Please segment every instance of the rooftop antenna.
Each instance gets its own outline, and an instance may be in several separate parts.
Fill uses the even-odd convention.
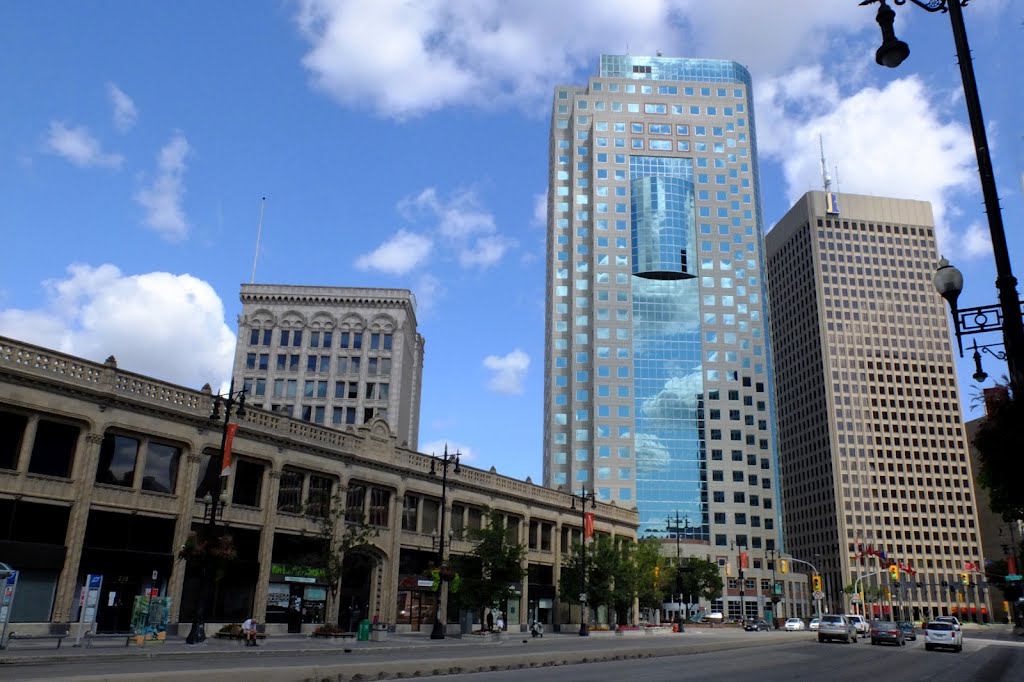
[[[266,198],[265,196],[261,198],[256,245],[255,253],[250,284],[255,283],[255,278],[260,246],[263,217]]]
[[[823,138],[821,134],[819,134],[820,158],[821,169],[824,191],[828,193],[831,189],[831,179],[828,174],[823,144]]]
[[[837,195],[840,192],[839,185],[840,187],[839,178],[838,164],[837,164],[834,169],[835,177],[836,191]]]

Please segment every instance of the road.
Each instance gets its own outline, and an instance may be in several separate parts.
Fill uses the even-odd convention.
[[[905,647],[872,646],[862,639],[858,644],[817,643],[813,633],[746,633],[733,629],[689,631],[684,635],[615,637],[608,632],[586,638],[554,634],[538,640],[516,634],[501,642],[485,643],[455,639],[433,642],[426,638],[395,639],[380,647],[367,642],[338,647],[306,640],[278,641],[255,650],[233,645],[214,645],[202,648],[168,647],[156,651],[93,650],[29,659],[7,658],[0,667],[0,680],[69,680],[122,682],[142,679],[152,682],[179,680],[253,680],[272,682],[295,682],[307,680],[393,679],[397,677],[457,677],[460,682],[521,680],[528,677],[532,682],[575,680],[614,681],[737,679],[780,680],[857,680],[888,679],[911,680],[950,679],[996,682],[1020,679],[1024,664],[1024,640],[967,635],[963,652],[925,652],[921,639]]]
[[[722,679],[755,679],[761,682],[798,680],[863,682],[875,679],[914,681],[955,679],[959,682],[1018,682],[1024,674],[1024,643],[996,643],[982,640],[966,641],[963,652],[925,651],[922,641],[908,643],[906,647],[865,645],[864,639],[856,645],[824,644],[804,640],[799,642],[782,643],[772,648],[606,662],[560,667],[464,674],[458,676],[459,682],[517,682],[528,675],[531,682],[562,682],[568,678],[576,682],[639,682]],[[432,680],[446,679],[441,677],[427,677]]]

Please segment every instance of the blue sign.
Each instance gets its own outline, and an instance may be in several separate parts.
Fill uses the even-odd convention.
[[[88,589],[99,589],[101,585],[102,581],[102,575],[90,574],[88,577]]]

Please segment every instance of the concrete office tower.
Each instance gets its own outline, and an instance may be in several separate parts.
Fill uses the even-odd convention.
[[[424,340],[417,331],[415,300],[410,290],[394,289],[243,284],[241,290],[242,307],[233,372],[236,382],[248,389],[249,403],[314,423],[344,428],[369,422],[374,416],[385,418],[401,444],[415,450],[418,446],[418,432]]]
[[[973,485],[945,304],[931,282],[938,259],[931,206],[926,202],[816,191],[805,194],[766,237],[773,341],[776,357],[785,530],[790,552],[819,564],[830,609],[854,608],[843,588],[865,573],[883,572],[891,561],[903,567],[898,582],[884,574],[866,579],[883,591],[878,612],[918,620],[985,604],[979,577],[970,567],[984,565]]]
[[[587,86],[560,86],[555,89],[550,136],[545,371],[544,477],[546,486],[595,490],[599,499],[639,509],[641,531],[666,528],[666,518],[678,511],[687,524],[684,538],[711,544],[704,552],[729,557],[735,571],[738,548],[749,549],[759,567],[768,550],[779,549],[779,503],[776,473],[771,359],[765,314],[761,216],[750,76],[745,68],[730,61],[605,55]]]

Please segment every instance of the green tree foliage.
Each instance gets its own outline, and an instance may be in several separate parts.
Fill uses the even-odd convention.
[[[347,551],[370,544],[372,539],[379,535],[379,530],[367,524],[364,514],[356,520],[346,520],[346,495],[343,491],[334,494],[329,505],[307,503],[306,514],[315,520],[321,548],[320,556],[310,558],[312,563],[323,570],[325,582],[328,584],[332,597],[335,597],[342,581],[344,560]]]
[[[484,609],[503,604],[516,596],[526,572],[522,564],[526,554],[526,545],[513,543],[502,513],[491,510],[487,527],[472,531],[469,538],[476,543],[470,556],[453,560],[452,565],[460,573],[460,589],[449,597],[459,608],[477,610],[480,616],[480,622],[484,622]]]
[[[680,595],[687,608],[701,600],[712,601],[721,597],[724,585],[721,576],[719,566],[713,561],[691,557],[681,566],[677,567],[675,574],[675,592]]]
[[[640,540],[633,553],[633,562],[636,568],[637,577],[636,594],[640,608],[659,608],[671,582],[671,577],[668,562],[660,556],[660,543],[653,539]]]
[[[1024,478],[1024,398],[1016,397],[994,402],[989,405],[989,412],[983,419],[974,435],[973,444],[978,453],[979,469],[977,476],[980,485],[988,490],[991,509],[1008,521],[1024,520],[1024,488],[1021,484]]]

